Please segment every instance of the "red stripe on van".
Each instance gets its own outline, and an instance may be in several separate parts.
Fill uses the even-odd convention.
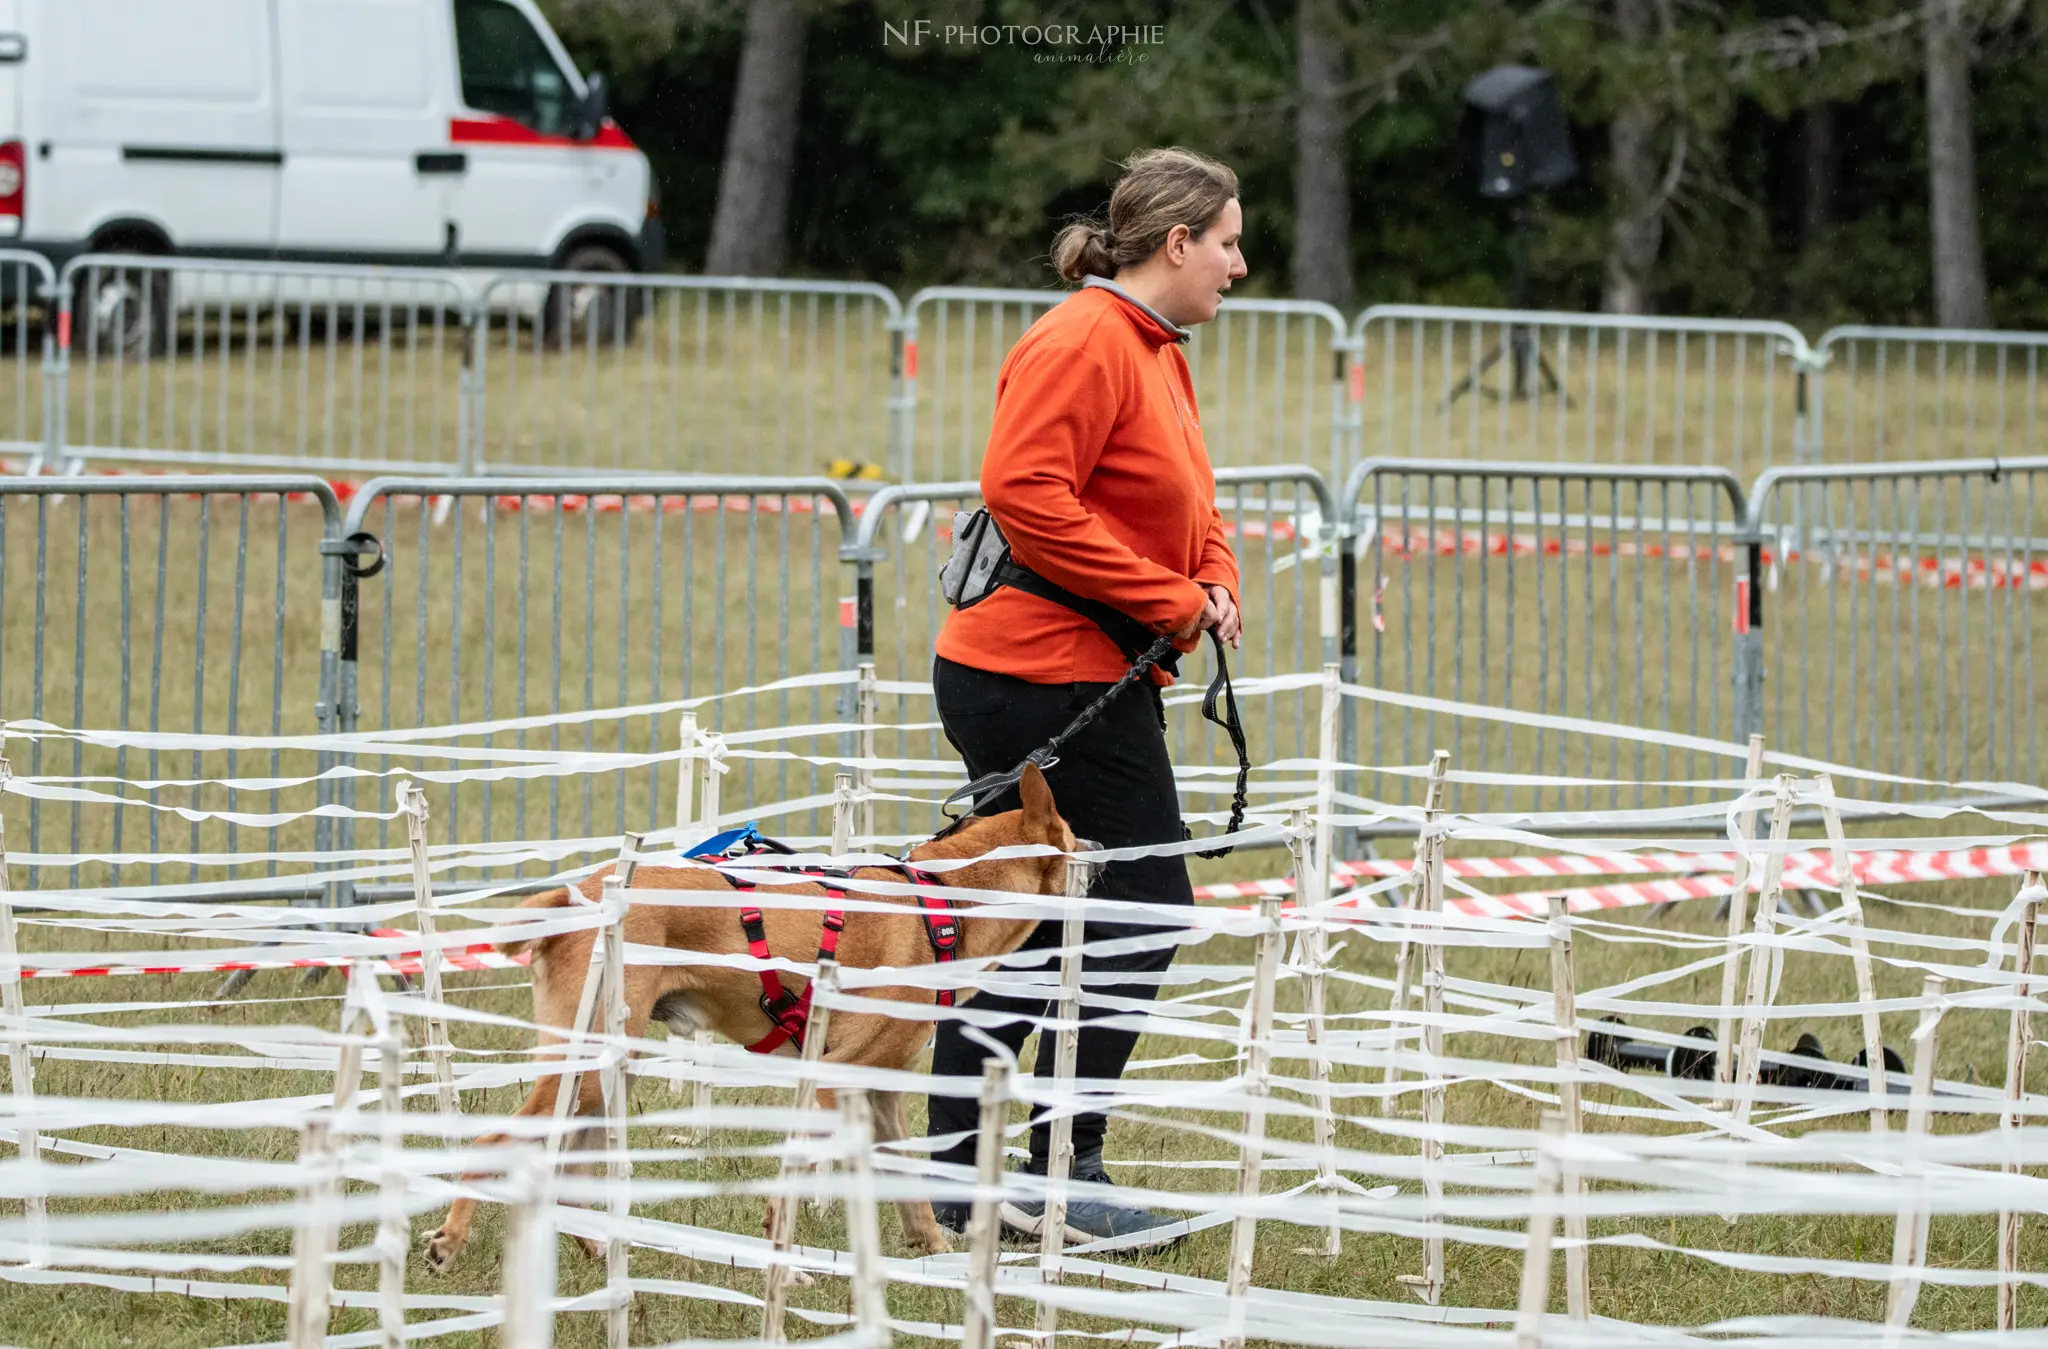
[[[596,137],[589,141],[578,141],[565,137],[542,134],[502,115],[486,115],[479,117],[455,118],[450,121],[450,141],[456,145],[541,145],[566,148],[636,149],[635,143],[610,118],[604,121]]]

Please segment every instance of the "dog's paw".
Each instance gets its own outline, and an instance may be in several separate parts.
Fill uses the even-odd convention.
[[[932,1256],[949,1254],[954,1249],[942,1230],[935,1230],[929,1234],[922,1236],[912,1236],[907,1239],[907,1244],[913,1256]]]
[[[595,1260],[605,1258],[605,1245],[593,1238],[579,1235],[574,1238],[578,1246],[586,1257]]]
[[[792,1268],[788,1270],[787,1285],[791,1288],[808,1288],[816,1285],[816,1279],[810,1274],[800,1269]]]
[[[435,1274],[444,1273],[451,1267],[463,1248],[464,1241],[443,1228],[431,1233],[423,1242],[422,1253],[427,1268]]]

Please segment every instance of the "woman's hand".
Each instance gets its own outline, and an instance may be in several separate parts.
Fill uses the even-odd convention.
[[[1205,613],[1212,610],[1217,614],[1216,628],[1220,637],[1234,649],[1238,649],[1241,643],[1242,621],[1240,612],[1228,589],[1221,585],[1209,585],[1205,587],[1210,598],[1209,605],[1205,607]]]
[[[1203,586],[1206,596],[1203,608],[1194,621],[1172,635],[1181,640],[1188,640],[1212,628],[1217,629],[1220,637],[1234,649],[1239,647],[1241,639],[1241,616],[1226,587],[1219,585]]]
[[[1190,640],[1202,632],[1218,626],[1222,617],[1213,597],[1205,598],[1203,608],[1195,619],[1183,628],[1170,634],[1179,640]]]

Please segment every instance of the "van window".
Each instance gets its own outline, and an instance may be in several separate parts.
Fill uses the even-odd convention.
[[[463,101],[468,107],[509,117],[536,132],[552,136],[572,135],[577,100],[569,81],[538,34],[520,11],[502,0],[455,0],[454,12]]]

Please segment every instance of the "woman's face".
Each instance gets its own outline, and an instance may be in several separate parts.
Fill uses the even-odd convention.
[[[1216,317],[1225,291],[1248,270],[1239,247],[1242,230],[1242,211],[1235,197],[1225,204],[1215,219],[1198,237],[1190,233],[1183,241],[1169,240],[1169,251],[1183,254],[1175,274],[1175,307],[1179,312],[1166,315],[1184,326],[1208,322]]]

